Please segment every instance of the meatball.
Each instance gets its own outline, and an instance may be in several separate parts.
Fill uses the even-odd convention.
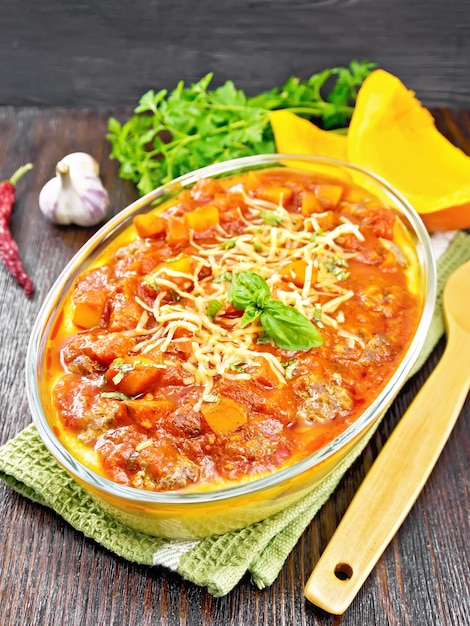
[[[302,419],[311,422],[332,420],[338,416],[346,414],[353,408],[353,399],[349,391],[342,385],[340,377],[327,380],[315,373],[310,373],[299,377],[296,383],[296,389],[298,394],[303,400],[298,411],[298,416]]]

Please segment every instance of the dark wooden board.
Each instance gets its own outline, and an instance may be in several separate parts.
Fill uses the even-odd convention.
[[[442,341],[421,372],[406,384],[367,449],[342,480],[340,486],[314,520],[288,558],[276,582],[269,588],[257,591],[247,576],[229,595],[218,599],[164,569],[139,566],[117,557],[75,531],[53,512],[25,499],[0,482],[0,624],[7,626],[67,626],[132,624],[136,626],[294,626],[359,626],[459,626],[470,623],[468,486],[470,402],[466,406],[446,448],[420,498],[347,613],[342,618],[330,616],[315,608],[303,596],[304,583],[364,476],[394,426],[437,361],[443,349]],[[37,202],[41,186],[52,174],[56,160],[72,150],[87,150],[101,163],[102,178],[117,212],[136,196],[132,185],[118,180],[116,164],[107,158],[109,147],[104,138],[109,111],[0,108],[0,178],[9,176],[18,165],[32,159],[36,167],[18,184],[18,199],[11,226],[36,287],[34,298],[26,299],[6,271],[0,266],[0,446],[30,422],[23,381],[24,358],[31,326],[45,296],[61,269],[95,229],[53,227],[40,214]],[[470,112],[453,113],[448,110],[434,111],[440,128],[458,144],[469,149]]]
[[[464,107],[470,100],[470,6],[467,0],[284,0],[136,0],[130,2],[111,0],[46,0],[3,0],[0,4],[0,105],[27,105],[83,107],[135,105],[140,95],[150,88],[173,88],[179,80],[194,81],[211,70],[215,73],[214,86],[230,79],[251,94],[280,84],[292,74],[306,77],[324,68],[348,63],[352,59],[367,59],[398,75],[428,105]]]

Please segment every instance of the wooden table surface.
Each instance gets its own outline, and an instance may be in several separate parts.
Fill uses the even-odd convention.
[[[164,569],[140,566],[124,561],[75,531],[53,512],[16,494],[4,484],[0,483],[0,624],[7,626],[160,625],[199,626],[259,625],[460,626],[470,623],[469,564],[469,401],[465,406],[462,415],[422,495],[347,613],[341,617],[328,616],[303,598],[303,586],[357,488],[393,428],[439,358],[444,345],[442,340],[422,370],[405,385],[371,442],[295,547],[272,587],[259,591],[247,577],[228,595],[219,599]],[[8,177],[21,164],[32,160],[36,166],[18,185],[18,199],[11,226],[35,286],[35,296],[28,300],[4,269],[0,266],[0,444],[4,443],[31,422],[23,381],[24,360],[30,330],[43,299],[64,265],[94,230],[50,225],[38,209],[38,195],[43,183],[51,177],[58,158],[79,149],[93,154],[101,164],[102,177],[116,213],[136,197],[133,186],[117,178],[117,164],[108,159],[109,147],[104,137],[110,110],[73,110],[0,107],[0,178]],[[470,154],[470,111],[435,110],[435,116],[440,130]]]

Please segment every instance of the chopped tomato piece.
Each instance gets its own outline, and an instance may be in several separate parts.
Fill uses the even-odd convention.
[[[109,297],[107,305],[108,319],[107,327],[108,331],[113,332],[130,329],[135,327],[142,315],[142,307],[136,300],[136,296],[139,295],[139,284],[134,280],[132,276],[122,278],[120,286],[116,288],[115,292]]]
[[[109,333],[102,329],[92,329],[92,330],[78,333],[64,346],[63,353],[64,362],[68,364],[84,356],[94,361],[103,366],[107,366],[117,357],[128,352],[132,347],[133,343],[133,339],[128,336],[115,333]]]
[[[370,228],[376,237],[392,240],[393,238],[393,226],[395,222],[395,215],[389,211],[377,206],[378,207],[371,207],[364,215],[362,223]]]
[[[197,181],[193,187],[190,192],[191,197],[199,201],[209,200],[214,198],[217,194],[224,193],[224,189],[222,185],[217,180],[209,178],[202,178]]]

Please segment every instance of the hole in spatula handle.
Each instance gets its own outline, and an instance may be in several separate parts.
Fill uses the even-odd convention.
[[[338,563],[335,567],[334,572],[335,576],[340,580],[350,580],[353,575],[353,569],[349,564],[345,563]]]

